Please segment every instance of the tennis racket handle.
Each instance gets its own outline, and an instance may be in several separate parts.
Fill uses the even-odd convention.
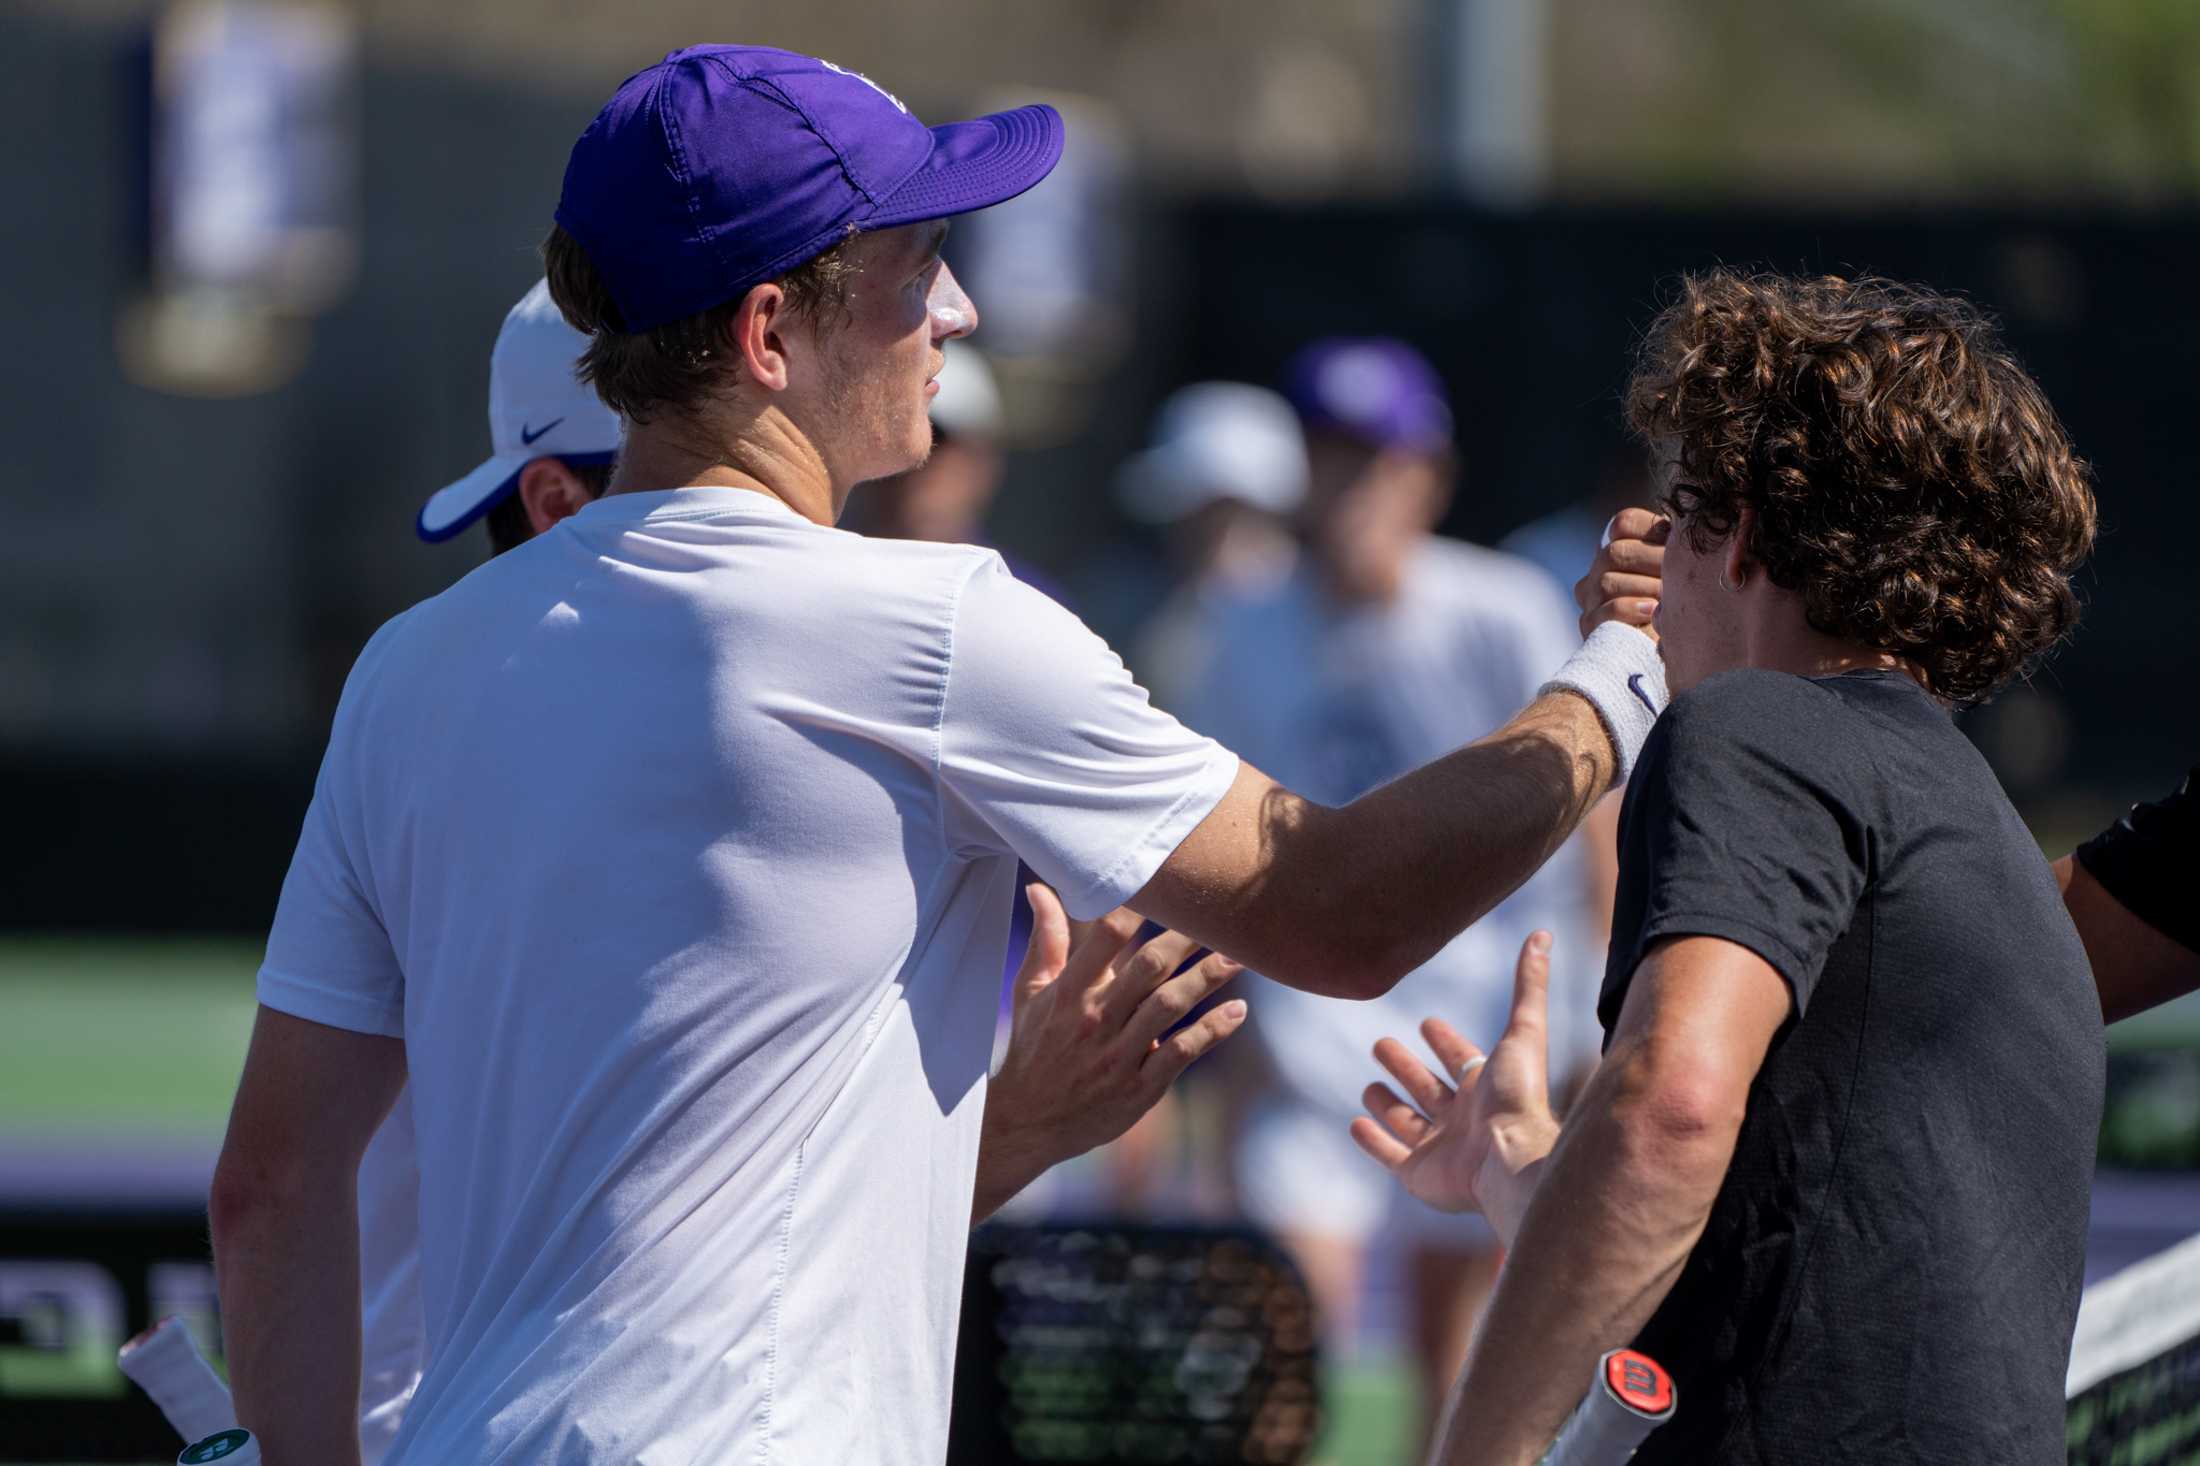
[[[141,1387],[185,1441],[194,1443],[238,1425],[228,1388],[198,1351],[187,1328],[177,1319],[169,1317],[124,1345],[118,1359],[122,1372]]]
[[[177,1458],[177,1466],[205,1466],[209,1463],[217,1463],[221,1466],[263,1466],[263,1458],[256,1440],[243,1428],[233,1428],[202,1439],[187,1447]]]
[[[1541,1466],[1618,1466],[1630,1460],[1649,1434],[1672,1417],[1678,1397],[1669,1375],[1653,1361],[1632,1349],[1611,1350],[1602,1357],[1594,1383],[1542,1459]]]

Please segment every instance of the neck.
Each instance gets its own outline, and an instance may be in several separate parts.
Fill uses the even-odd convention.
[[[1804,618],[1799,600],[1782,595],[1789,604],[1779,609],[1786,613],[1757,618],[1751,629],[1746,656],[1747,665],[1804,676],[1819,677],[1866,669],[1898,670],[1923,683],[1913,663],[1894,653],[1870,647],[1813,629]]]
[[[836,521],[845,500],[811,441],[776,409],[746,410],[734,406],[694,415],[667,413],[645,424],[630,422],[607,494],[702,487],[734,487],[770,495],[812,522],[829,526]]]

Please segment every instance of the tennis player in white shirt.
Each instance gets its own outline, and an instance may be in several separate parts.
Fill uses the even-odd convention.
[[[1310,804],[1153,708],[1103,643],[981,549],[857,537],[831,527],[853,486],[920,460],[941,344],[977,323],[938,252],[948,216],[1004,200],[1043,178],[1061,149],[1060,119],[1039,107],[929,130],[872,82],[822,62],[760,47],[683,50],[628,80],[575,146],[546,259],[559,308],[592,336],[583,367],[630,426],[610,493],[382,628],[353,669],[269,942],[259,1016],[211,1201],[236,1408],[274,1466],[357,1459],[357,1160],[409,1074],[417,1114],[426,1364],[391,1462],[937,1462],[942,1456],[966,1227],[1050,1158],[986,1099],[992,1008],[1019,855],[1084,919],[1125,904],[1288,982],[1345,996],[1379,993],[1530,874],[1624,770],[1654,714],[1631,693],[1659,670],[1639,600],[1617,604],[1545,695],[1492,736],[1341,809]],[[1094,1064],[1142,1069],[1163,1032],[1133,1026],[1159,970],[1038,992],[1029,1010],[1130,1036]]]
[[[1186,1001],[1196,1003],[1233,975],[1235,966],[1212,956],[1167,986],[1155,981],[1190,948],[1182,938],[1165,933],[1143,947],[1124,940],[1137,923],[1125,911],[1080,930],[1074,946],[1058,901],[1039,891],[1036,931],[1013,986],[1010,1042],[986,1103],[1024,1120],[1022,1145],[1048,1157],[1065,1156],[1116,1135],[1154,1103],[1179,1071],[1242,1023],[1242,1007],[1213,1010],[1169,1050],[1132,1067],[1117,1062],[1124,1029],[1092,1033],[1076,1022],[1072,1004],[1128,973],[1115,1001],[1145,993],[1124,1028],[1167,1028]],[[483,464],[430,497],[417,516],[417,532],[425,542],[444,542],[482,521],[492,557],[515,549],[602,495],[621,439],[619,419],[574,374],[588,340],[566,324],[540,281],[509,311],[491,355],[489,416],[494,452]],[[362,1466],[378,1466],[393,1441],[424,1368],[425,1336],[419,1289],[418,1168],[409,1091],[401,1095],[364,1153],[358,1174],[362,1329],[360,1427]],[[996,1124],[985,1133],[993,1145],[1016,1144],[1017,1128]]]

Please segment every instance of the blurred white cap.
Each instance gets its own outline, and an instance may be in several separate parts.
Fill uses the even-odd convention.
[[[1182,388],[1165,402],[1156,417],[1153,445],[1125,462],[1117,476],[1118,501],[1136,518],[1157,523],[1175,522],[1220,499],[1232,499],[1277,514],[1290,514],[1304,500],[1308,478],[1306,447],[1297,414],[1280,394],[1258,386],[1229,382],[1203,382]]]
[[[466,476],[434,493],[419,512],[415,530],[423,540],[440,541],[458,533],[510,493],[526,463],[547,456],[581,464],[611,462],[620,444],[620,419],[573,375],[577,358],[587,347],[589,339],[568,325],[550,298],[546,282],[538,281],[509,312],[492,351],[489,410],[493,455]]]
[[[998,436],[1002,419],[1001,399],[994,375],[983,353],[967,344],[951,342],[944,344],[945,364],[937,378],[939,389],[930,403],[929,414],[934,425],[946,435],[989,439]]]

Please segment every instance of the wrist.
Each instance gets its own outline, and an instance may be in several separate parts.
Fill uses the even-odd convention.
[[[1568,692],[1590,703],[1615,755],[1614,787],[1624,786],[1647,737],[1668,701],[1663,665],[1656,642],[1644,632],[1617,622],[1600,624],[1550,680],[1539,689],[1539,694]]]
[[[1485,1217],[1505,1248],[1512,1248],[1558,1136],[1558,1127],[1554,1121],[1546,1126],[1505,1127],[1494,1133],[1492,1147],[1476,1192]]]

